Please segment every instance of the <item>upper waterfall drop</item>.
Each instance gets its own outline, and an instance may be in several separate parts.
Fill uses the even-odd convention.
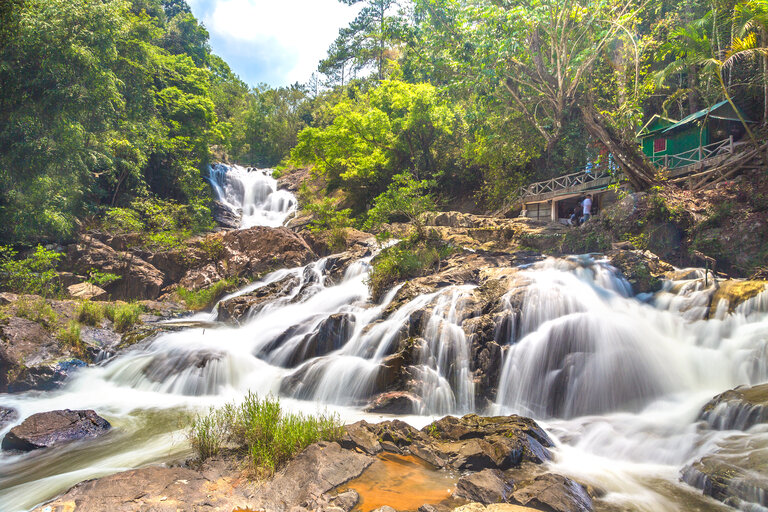
[[[240,217],[239,229],[244,229],[256,226],[278,227],[284,225],[288,218],[296,209],[298,201],[294,194],[285,190],[278,190],[277,180],[272,176],[273,169],[259,169],[219,163],[210,166],[208,179],[214,191],[217,200]]]

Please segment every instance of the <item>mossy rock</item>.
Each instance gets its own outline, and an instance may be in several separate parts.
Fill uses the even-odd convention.
[[[737,306],[758,295],[766,289],[767,281],[747,281],[729,280],[720,282],[718,287],[712,297],[709,316],[713,317],[721,300],[726,300],[728,303],[728,312],[732,314]]]

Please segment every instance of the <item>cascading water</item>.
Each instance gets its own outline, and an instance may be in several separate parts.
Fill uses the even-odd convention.
[[[64,408],[93,408],[116,426],[110,436],[87,443],[24,455],[0,454],[0,510],[25,510],[77,482],[152,462],[182,457],[189,452],[179,420],[244,395],[248,391],[280,395],[286,408],[309,411],[328,406],[350,421],[367,416],[360,410],[373,396],[394,386],[395,369],[405,366],[419,415],[406,418],[417,426],[430,422],[428,415],[473,412],[521,413],[539,419],[559,441],[554,467],[607,491],[605,500],[624,510],[659,511],[686,510],[686,496],[697,494],[677,482],[680,468],[732,437],[733,432],[702,429],[695,420],[702,405],[714,395],[740,384],[753,384],[768,381],[768,292],[748,300],[729,314],[727,304],[717,308],[714,319],[705,320],[712,288],[703,287],[696,270],[685,279],[665,283],[665,290],[653,296],[633,296],[629,285],[605,262],[585,257],[544,261],[517,271],[496,318],[496,340],[502,347],[496,401],[489,411],[479,409],[469,320],[477,313],[472,304],[475,285],[452,285],[393,304],[399,288],[392,289],[379,303],[372,303],[366,281],[374,248],[368,255],[349,265],[341,278],[328,271],[331,259],[322,259],[302,268],[278,270],[222,300],[227,300],[274,288],[275,296],[234,323],[217,322],[217,310],[193,318],[206,321],[204,326],[166,333],[96,367],[84,369],[59,391],[0,395],[0,403],[17,409],[22,418],[38,412]],[[230,179],[242,171],[228,169],[219,198],[234,197],[239,181]],[[768,434],[750,431],[746,436],[759,441]],[[409,350],[395,353],[405,343]]]
[[[288,191],[278,190],[277,181],[272,177],[273,169],[263,169],[245,168],[238,165],[230,165],[220,163],[210,166],[208,179],[218,200],[233,212],[240,216],[240,228],[247,228],[255,226],[266,226],[275,227],[282,226],[290,215],[295,211],[297,204],[296,197]]]

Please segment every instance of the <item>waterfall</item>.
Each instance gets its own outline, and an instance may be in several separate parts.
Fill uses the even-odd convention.
[[[405,417],[418,426],[428,423],[428,416],[474,412],[522,413],[540,420],[559,441],[555,468],[605,489],[630,510],[679,510],[679,504],[652,481],[651,474],[674,489],[680,468],[727,438],[728,432],[702,430],[695,420],[702,405],[713,396],[736,385],[768,382],[768,292],[758,295],[729,312],[728,304],[719,305],[714,319],[705,320],[713,287],[704,287],[698,270],[678,281],[668,281],[654,296],[634,296],[628,283],[607,262],[583,256],[545,261],[511,270],[491,326],[501,350],[490,411],[477,399],[479,391],[473,360],[476,348],[470,321],[479,314],[473,301],[480,288],[475,284],[444,284],[430,292],[401,299],[398,286],[373,303],[366,280],[377,248],[371,247],[367,255],[348,265],[342,277],[330,278],[331,256],[302,267],[275,271],[221,299],[227,301],[283,282],[281,292],[233,323],[218,322],[218,309],[194,317],[207,321],[206,326],[161,334],[100,365],[82,370],[61,391],[0,395],[0,403],[17,409],[22,418],[37,412],[63,408],[93,408],[116,425],[113,435],[79,452],[54,449],[30,458],[0,453],[0,503],[10,503],[8,510],[23,510],[81,480],[188,453],[178,419],[243,396],[247,391],[280,396],[286,408],[312,412],[320,407],[339,412],[347,421],[372,417],[361,410],[380,393],[395,389],[408,391],[416,400],[415,415]],[[270,210],[275,192],[267,172],[217,166],[212,170],[212,182],[221,201],[238,208],[255,205],[247,218],[277,219],[291,208]],[[172,444],[166,449],[145,440],[148,431]]]
[[[263,169],[245,168],[238,165],[230,165],[219,163],[210,166],[208,180],[212,187],[217,200],[240,218],[240,228],[244,229],[255,226],[266,226],[275,227],[282,226],[290,215],[296,210],[297,204],[296,198],[291,192],[277,189],[277,180],[272,177],[274,169]]]

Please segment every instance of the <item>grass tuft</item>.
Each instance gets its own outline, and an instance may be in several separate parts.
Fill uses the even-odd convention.
[[[40,297],[33,299],[22,297],[16,303],[16,315],[41,324],[48,329],[52,329],[58,322],[58,316],[49,303],[44,298]]]
[[[200,459],[204,460],[219,453],[224,446],[232,447],[245,456],[255,473],[261,476],[269,476],[299,452],[309,445],[322,440],[334,441],[340,438],[343,432],[343,427],[338,416],[334,414],[307,415],[283,412],[278,399],[271,397],[261,399],[255,394],[249,392],[241,404],[230,403],[218,409],[212,409],[209,414],[197,417],[190,428],[189,438],[193,448]]]
[[[179,287],[176,292],[179,297],[183,300],[187,308],[193,310],[203,310],[212,307],[223,295],[236,289],[239,283],[239,279],[233,278],[219,281],[206,288],[198,290],[189,290],[183,287]]]
[[[139,316],[142,311],[141,305],[134,303],[124,303],[120,304],[110,304],[105,307],[105,316],[112,321],[114,330],[118,332],[125,332],[139,322]]]
[[[93,326],[98,326],[105,317],[106,314],[104,305],[86,300],[79,305],[76,311],[77,319],[82,324]]]

